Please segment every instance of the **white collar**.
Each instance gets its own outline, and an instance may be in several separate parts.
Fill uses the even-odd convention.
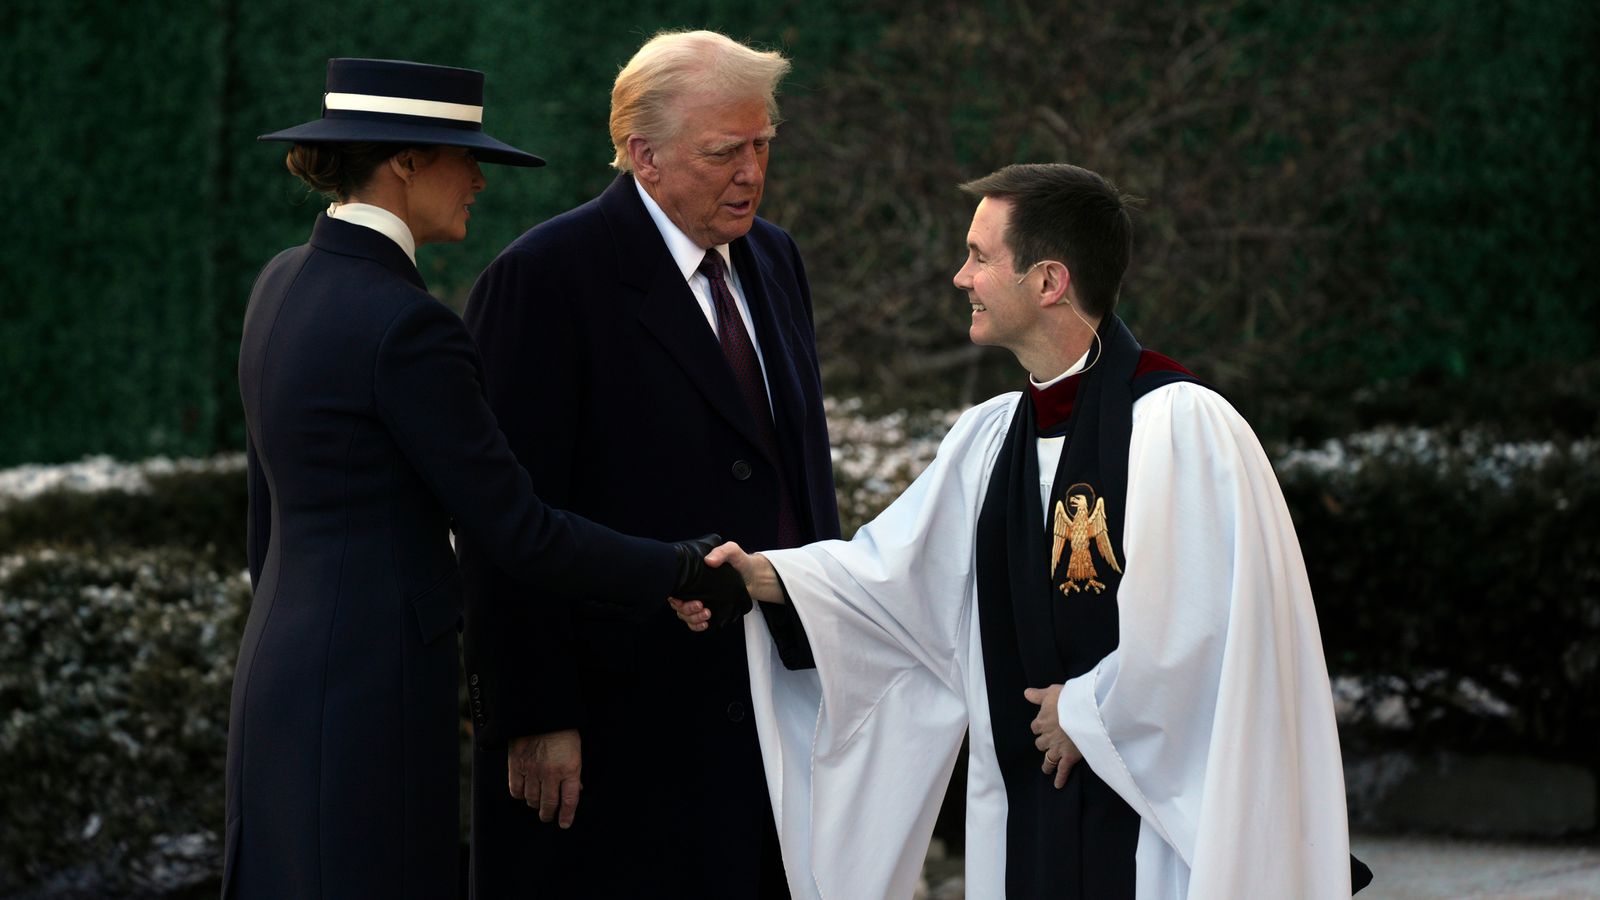
[[[1086,351],[1073,365],[1059,375],[1045,382],[1039,382],[1030,374],[1029,379],[1033,387],[1040,390],[1044,390],[1082,370],[1088,358],[1090,351]]]
[[[405,222],[392,212],[380,206],[358,202],[342,203],[335,202],[329,206],[327,213],[329,217],[375,230],[394,240],[416,266],[416,246],[413,234]]]
[[[700,247],[671,220],[651,195],[643,187],[635,177],[634,184],[651,218],[657,227],[686,282],[694,276],[704,258],[707,248]],[[715,247],[729,273],[733,271],[729,244],[722,244]]]

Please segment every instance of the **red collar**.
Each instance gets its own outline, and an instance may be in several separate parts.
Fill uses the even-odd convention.
[[[1041,432],[1051,431],[1067,420],[1072,411],[1083,372],[1078,372],[1041,390],[1030,382],[1029,387],[1030,398],[1034,406],[1037,430]],[[1133,377],[1137,378],[1150,372],[1171,370],[1189,374],[1187,369],[1167,356],[1150,350],[1142,350]]]
[[[1034,407],[1037,431],[1051,431],[1067,420],[1071,414],[1083,373],[1079,372],[1067,377],[1043,389],[1029,382],[1029,395]]]

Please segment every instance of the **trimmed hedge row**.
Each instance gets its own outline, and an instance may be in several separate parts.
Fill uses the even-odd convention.
[[[1495,443],[1475,434],[1444,441],[1424,430],[1367,433],[1312,453],[1291,454],[1280,466],[1280,477],[1304,548],[1331,670],[1369,686],[1362,707],[1399,699],[1404,737],[1423,746],[1546,754],[1595,769],[1600,738],[1600,531],[1600,442]]]
[[[144,491],[113,490],[91,493],[73,490],[51,490],[22,503],[0,504],[0,548],[41,543],[89,557],[115,556],[130,549],[176,547],[195,557],[197,562],[219,571],[242,570],[247,494],[241,455],[236,466],[151,476]]]
[[[137,887],[166,888],[210,878],[219,870],[226,724],[234,661],[248,603],[248,583],[237,573],[218,572],[200,558],[170,546],[108,555],[37,550],[0,559],[0,706],[7,714],[0,726],[0,806],[0,891],[52,878],[119,891]]]
[[[49,895],[169,894],[173,889],[210,883],[220,871],[226,726],[233,667],[250,598],[243,557],[246,493],[242,455],[195,462],[157,460],[126,466],[103,457],[52,470],[29,467],[0,473],[0,711],[0,771],[0,897],[22,886],[47,886]]]
[[[209,469],[146,477],[146,487],[86,493],[55,490],[0,505],[0,748],[0,894],[18,885],[70,876],[107,890],[188,884],[214,877],[219,862],[227,711],[232,665],[249,596],[243,569],[244,478],[236,462]],[[1600,534],[1600,443],[1514,444],[1414,430],[1368,433],[1310,450],[1279,454],[1279,469],[1313,582],[1329,664],[1353,707],[1343,726],[1347,741],[1401,742],[1466,751],[1510,748],[1594,767],[1593,748],[1600,744]],[[925,466],[950,414],[867,417],[847,403],[830,405],[841,504],[852,527],[873,514]]]

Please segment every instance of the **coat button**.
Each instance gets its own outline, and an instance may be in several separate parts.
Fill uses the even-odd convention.
[[[476,686],[479,682],[479,678],[477,674],[472,674],[469,678],[469,683]]]
[[[745,709],[742,703],[738,701],[734,701],[727,706],[726,713],[730,722],[741,722],[745,717]]]
[[[751,477],[752,471],[751,465],[746,461],[741,459],[734,462],[731,468],[731,474],[736,480],[743,481],[747,480]]]

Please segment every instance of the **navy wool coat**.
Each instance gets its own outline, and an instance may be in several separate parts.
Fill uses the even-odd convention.
[[[688,536],[714,531],[754,551],[776,545],[780,465],[805,541],[837,537],[839,525],[807,282],[798,250],[788,233],[759,218],[730,248],[762,349],[781,459],[766,455],[714,334],[638,194],[631,175],[623,174],[598,198],[533,228],[507,247],[482,275],[468,302],[464,320],[484,354],[490,399],[513,449],[549,501],[631,534]],[[529,592],[506,578],[473,540],[459,545],[467,591],[466,644],[468,674],[484,688],[476,709],[473,800],[473,881],[476,898],[543,897],[747,898],[785,892],[751,706],[742,626],[691,633],[666,609],[640,620],[615,616],[602,591],[581,591],[577,615],[567,622],[531,621],[512,599]],[[572,829],[561,831],[506,794],[505,745],[511,738],[578,727],[583,757],[581,797]],[[789,608],[760,605],[789,665],[809,665],[804,635]],[[536,642],[515,637],[543,629]],[[685,852],[685,840],[707,852]]]
[[[249,568],[255,592],[235,672],[228,743],[225,896],[240,898],[447,898],[458,886],[457,623],[463,597],[448,529],[470,536],[498,564],[525,581],[594,585],[620,601],[660,604],[675,582],[676,562],[669,545],[620,535],[544,505],[508,448],[483,395],[477,351],[456,314],[430,297],[412,262],[392,240],[370,229],[321,216],[307,245],[285,251],[266,266],[256,282],[244,320],[239,376],[249,435]],[[529,593],[516,602],[559,595]]]

